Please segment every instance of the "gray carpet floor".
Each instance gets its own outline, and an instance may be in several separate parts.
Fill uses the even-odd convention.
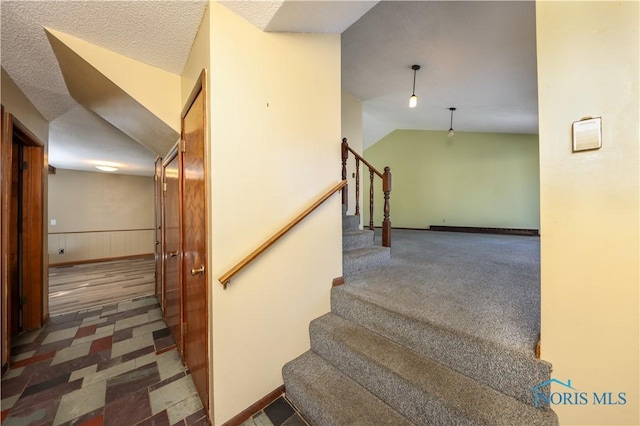
[[[533,356],[540,328],[540,237],[401,230],[393,229],[392,259],[387,265],[354,273],[346,279],[346,284],[362,295],[412,317],[496,343]],[[377,231],[376,242],[381,241]]]

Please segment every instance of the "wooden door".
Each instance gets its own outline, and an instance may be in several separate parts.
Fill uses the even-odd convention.
[[[9,292],[10,309],[11,313],[10,320],[10,331],[12,335],[16,335],[22,328],[23,275],[20,234],[23,226],[22,221],[22,202],[23,196],[21,188],[22,184],[21,161],[22,163],[22,145],[15,140],[12,141],[11,158],[11,182],[9,212],[9,229],[7,234],[9,238],[8,249],[8,253],[9,265],[8,266],[10,287]]]
[[[11,149],[4,153],[9,156],[3,159],[10,167],[5,171],[11,174],[3,190],[7,190],[6,209],[8,227],[6,235],[7,241],[6,263],[8,267],[8,299],[10,306],[9,331],[13,333],[24,330],[31,330],[41,327],[45,319],[45,305],[49,300],[45,298],[44,265],[44,149],[41,142],[17,120],[9,114],[6,118],[10,131],[4,133],[11,141]]]
[[[22,326],[24,330],[30,330],[42,327],[44,320],[44,304],[48,302],[48,296],[45,292],[44,281],[44,254],[43,250],[44,206],[43,190],[44,162],[44,150],[42,146],[25,145],[22,146],[21,185],[21,205],[20,212],[21,216],[20,243],[20,272],[22,284]]]
[[[155,162],[154,185],[154,203],[155,207],[154,212],[154,231],[155,245],[154,249],[155,265],[155,293],[157,299],[164,312],[163,289],[163,273],[162,216],[163,177],[162,174],[163,170],[162,163],[162,158],[158,157]]]
[[[164,237],[163,246],[164,268],[164,310],[165,320],[180,353],[183,349],[182,340],[182,318],[181,245],[181,219],[180,215],[181,207],[179,155],[176,148],[172,151],[163,165],[164,184],[163,211],[163,231]]]
[[[38,138],[10,114],[6,114],[2,111],[2,135],[0,142],[0,171],[2,176],[0,180],[1,242],[2,247],[0,261],[2,298],[2,369],[7,367],[10,354],[10,337],[18,331],[35,329],[42,326],[47,316],[47,292],[45,276],[44,251],[44,146]]]
[[[209,405],[208,386],[209,376],[208,323],[207,247],[206,192],[206,182],[207,172],[205,160],[206,124],[206,108],[205,75],[204,70],[199,82],[191,95],[190,100],[185,107],[182,118],[182,138],[184,142],[182,157],[183,175],[183,241],[184,267],[183,271],[184,291],[185,350],[184,359],[189,369],[203,404],[207,410]]]

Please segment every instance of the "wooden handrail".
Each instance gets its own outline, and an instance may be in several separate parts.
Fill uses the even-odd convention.
[[[310,206],[285,226],[242,260],[219,278],[219,280],[225,289],[233,276],[234,276],[248,265],[252,261],[265,251],[288,232],[290,230],[335,193],[343,188],[347,182],[346,180],[342,180],[323,195]]]
[[[357,159],[365,164],[372,171],[380,177],[383,178],[383,174],[368,162],[360,155],[350,147],[348,145],[347,148]],[[344,138],[343,141],[346,142],[346,138]]]
[[[374,176],[377,174],[382,180],[382,190],[384,195],[384,199],[382,231],[382,245],[385,247],[391,247],[390,199],[392,177],[390,169],[388,166],[384,168],[384,172],[382,173],[369,163],[360,155],[348,146],[347,138],[343,138],[341,147],[342,167],[342,180],[347,179],[347,162],[350,151],[354,155],[356,171],[355,175],[355,192],[356,196],[355,203],[355,215],[360,216],[359,200],[360,192],[360,179],[359,170],[360,162],[364,163],[368,168],[370,177],[369,218],[369,229],[374,230],[373,218],[374,202]],[[342,194],[342,203],[345,210],[348,206],[348,191],[346,188]]]

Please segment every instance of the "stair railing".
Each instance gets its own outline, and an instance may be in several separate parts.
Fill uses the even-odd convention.
[[[271,237],[220,277],[219,280],[225,290],[232,277],[233,277],[252,262],[256,258],[274,244],[296,225],[334,194],[346,186],[346,180],[342,180],[321,196],[311,205]]]
[[[389,166],[385,167],[383,174],[379,171],[368,162],[360,155],[348,146],[347,138],[343,138],[341,150],[342,156],[342,180],[346,182],[347,176],[347,162],[350,151],[354,155],[355,161],[355,215],[360,216],[360,208],[359,204],[360,190],[360,162],[368,167],[370,181],[369,200],[369,229],[373,231],[374,227],[373,215],[374,209],[374,179],[376,175],[382,179],[382,188],[384,199],[382,230],[382,246],[387,247],[391,247],[390,199],[392,177]],[[348,185],[342,192],[342,204],[346,209],[348,206]]]

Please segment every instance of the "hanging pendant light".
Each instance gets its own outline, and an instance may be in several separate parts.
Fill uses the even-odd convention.
[[[414,65],[411,67],[414,71],[413,88],[413,89],[411,97],[409,99],[409,106],[410,108],[414,108],[417,106],[417,102],[418,98],[415,94],[415,90],[416,72],[421,68],[420,65]]]
[[[450,128],[448,132],[448,137],[451,138],[453,137],[455,133],[452,125],[453,121],[453,112],[457,109],[454,107],[450,107],[449,110],[451,111],[450,114]]]

